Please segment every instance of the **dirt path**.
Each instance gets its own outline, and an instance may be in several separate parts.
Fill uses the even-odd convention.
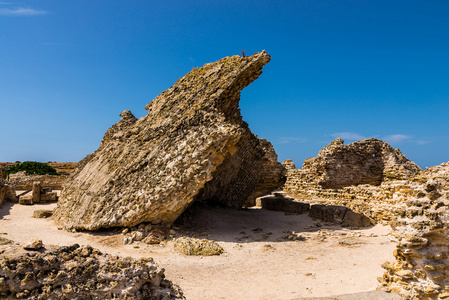
[[[395,260],[392,253],[396,245],[387,239],[390,228],[379,225],[368,229],[358,230],[351,230],[322,223],[317,223],[306,215],[287,215],[283,213],[256,209],[243,210],[239,211],[220,208],[207,208],[196,219],[197,226],[185,233],[217,241],[224,248],[225,253],[219,256],[207,257],[193,257],[181,255],[173,250],[172,241],[162,245],[147,245],[142,242],[124,246],[121,242],[122,236],[119,232],[105,232],[93,234],[81,232],[73,233],[58,229],[53,220],[32,218],[33,211],[37,209],[53,209],[56,204],[27,206],[5,203],[0,209],[0,236],[22,243],[34,238],[42,239],[45,244],[66,245],[77,243],[82,245],[88,244],[105,252],[122,256],[143,257],[153,257],[158,264],[166,269],[166,274],[169,279],[181,286],[185,293],[187,299],[296,299],[302,297],[318,297],[374,291],[378,285],[376,278],[382,276],[383,270],[380,266],[383,262]],[[286,239],[292,231],[301,236],[303,240],[294,241]]]

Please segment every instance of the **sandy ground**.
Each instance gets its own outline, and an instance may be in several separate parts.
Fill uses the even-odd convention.
[[[383,262],[395,260],[392,253],[396,245],[387,238],[391,228],[379,225],[366,229],[349,229],[317,222],[305,215],[288,215],[284,213],[258,209],[236,210],[220,208],[206,208],[195,219],[195,226],[178,230],[177,234],[190,235],[215,240],[223,247],[225,252],[219,256],[206,257],[186,256],[175,252],[171,241],[161,245],[147,245],[141,242],[126,246],[121,243],[122,235],[118,230],[95,233],[78,232],[74,233],[59,229],[51,219],[36,219],[31,217],[35,209],[54,209],[55,204],[24,206],[16,204],[6,203],[0,209],[0,236],[22,243],[27,242],[34,238],[42,239],[44,244],[68,245],[76,243],[83,245],[88,244],[105,252],[122,256],[143,257],[153,257],[156,262],[166,270],[166,276],[182,288],[187,299],[297,299],[305,297],[318,297],[374,291],[378,285],[377,278],[383,275],[383,270],[380,266]],[[286,231],[293,231],[304,238],[300,241],[292,241],[285,238],[291,234]],[[385,295],[377,296],[358,299],[386,299]]]

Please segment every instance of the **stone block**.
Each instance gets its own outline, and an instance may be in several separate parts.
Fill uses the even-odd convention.
[[[356,213],[351,210],[348,210],[345,215],[343,221],[341,225],[343,226],[352,227],[364,227],[371,226],[372,224],[371,220],[366,216],[362,214]]]
[[[24,195],[19,198],[19,204],[24,205],[32,205],[33,203],[32,196],[30,195]]]
[[[41,197],[40,201],[43,203],[54,202],[58,201],[58,197],[56,192],[50,192],[52,193],[41,194],[40,197]]]
[[[296,213],[301,214],[305,212],[309,209],[309,204],[296,201],[287,198],[281,197],[268,196],[266,197],[261,197],[256,199],[256,206],[264,209],[276,211],[282,211],[288,213]]]
[[[41,197],[42,187],[41,182],[35,181],[37,182],[33,182],[32,191],[32,199],[33,203],[38,203],[41,201]]]

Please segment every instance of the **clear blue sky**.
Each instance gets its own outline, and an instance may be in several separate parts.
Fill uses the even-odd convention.
[[[106,130],[120,119],[119,113],[128,108],[139,118],[145,114],[144,106],[194,67],[239,53],[242,49],[251,54],[265,49],[272,57],[262,76],[242,92],[241,106],[243,118],[257,135],[272,142],[281,161],[290,157],[300,168],[304,159],[311,157],[336,137],[342,137],[346,143],[374,136],[389,142],[422,167],[436,165],[449,160],[449,0],[398,1],[391,0],[323,1],[318,0],[300,1],[232,1],[188,0],[172,1],[52,0],[30,1],[0,0],[0,124],[1,128],[0,161],[78,161],[97,149]]]

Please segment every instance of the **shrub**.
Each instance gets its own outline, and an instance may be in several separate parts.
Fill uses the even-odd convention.
[[[27,175],[46,175],[44,174],[53,175],[59,175],[54,168],[44,163],[37,162],[31,161],[27,161],[22,163],[18,163],[18,164],[8,168],[8,169],[5,173],[5,177],[6,179],[9,174],[13,174],[21,171],[25,171]]]

